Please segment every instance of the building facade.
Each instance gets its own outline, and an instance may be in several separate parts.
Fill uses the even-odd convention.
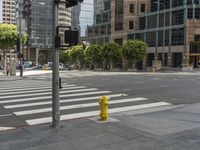
[[[148,44],[148,54],[146,62],[147,66],[151,67],[154,60],[160,60],[163,64],[161,65],[172,67],[178,67],[191,65],[196,68],[196,67],[200,67],[200,43],[199,45],[200,37],[200,0],[110,0],[111,21],[111,32],[109,36],[109,41],[116,42],[120,44],[124,43],[129,39],[137,39],[142,40]],[[91,27],[91,32],[90,37],[96,40],[91,40],[92,43],[99,43],[95,41],[101,40],[99,36],[100,31],[95,32],[95,27],[103,25],[104,23],[97,24],[97,22]]]
[[[87,31],[87,27],[93,25],[94,18],[93,20],[94,14],[94,0],[86,0],[88,1],[83,1],[83,3],[79,3],[78,5],[73,7],[72,10],[72,20],[71,24],[72,28],[74,28],[79,29],[80,37],[81,42],[88,42],[86,38],[88,36],[87,33],[88,33]]]
[[[15,24],[15,0],[0,0],[0,23],[2,23]]]
[[[52,48],[52,13],[53,15],[52,8],[52,0],[39,0],[35,1],[29,0],[21,0],[21,2],[20,7],[23,9],[19,9],[17,10],[22,10],[22,18],[26,19],[26,31],[28,35],[28,41],[26,45],[27,49],[27,50],[24,54],[26,60],[31,61],[36,65],[41,64],[46,64],[47,62],[52,61],[52,54],[51,56]],[[60,27],[61,26],[70,26],[71,24],[71,14],[70,9],[66,9],[65,4],[60,4],[59,7],[58,18]],[[63,42],[64,34],[64,30],[66,29],[61,29],[60,28],[59,33],[61,37],[61,42]]]
[[[3,0],[0,0],[0,23],[2,23],[3,15]]]
[[[87,30],[88,34],[88,39],[90,43],[95,44],[102,44],[109,41],[110,40],[111,32],[111,1],[109,0],[94,0],[94,25],[90,26],[89,25]]]

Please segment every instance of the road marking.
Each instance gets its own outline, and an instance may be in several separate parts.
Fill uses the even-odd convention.
[[[9,103],[19,102],[28,101],[35,101],[44,99],[53,98],[50,96],[42,96],[44,97],[39,97],[29,98],[14,100],[8,100],[0,101],[0,104]],[[64,97],[63,98],[67,97],[80,96],[89,95],[102,94],[111,93],[111,91],[95,91],[97,92],[93,91],[95,92],[90,92],[80,93],[70,94],[60,95],[60,98]]]
[[[52,101],[46,101],[48,102],[43,102],[27,103],[23,104],[11,105],[4,106],[4,108],[8,109],[15,108],[20,108],[24,107],[33,106],[45,105],[52,104]],[[101,96],[93,96],[93,97],[77,98],[72,99],[60,100],[60,103],[72,102],[79,101],[84,101],[91,100],[100,99]],[[127,96],[127,94],[112,94],[107,96],[111,97],[110,98],[118,97]]]
[[[27,92],[22,91],[18,92],[14,91],[10,91],[8,94],[8,92],[0,93],[2,97],[4,95],[17,94],[24,94],[24,92],[27,96],[27,93],[31,93],[35,92],[33,93],[38,92],[47,92],[47,91],[51,92],[53,90],[51,89],[44,89],[41,87],[42,90],[38,89],[37,89],[33,91],[34,90],[30,91],[25,91]],[[84,86],[76,86],[74,87],[63,87],[62,90],[74,89],[78,89],[87,88]]]
[[[7,114],[3,115],[0,115],[0,119],[2,117],[12,116],[14,114]]]
[[[52,109],[50,106],[49,108],[35,109],[23,111],[14,112],[15,115],[23,115],[34,114],[48,112],[52,111]],[[60,109],[61,110],[73,109],[82,108],[90,107],[95,106],[99,106],[99,103],[97,102],[92,102],[94,103],[78,104],[66,106],[61,106]],[[110,104],[117,104],[130,102],[143,101],[148,100],[145,98],[139,97],[137,98],[132,98],[117,100],[113,100],[108,103]]]
[[[52,94],[52,92],[44,92],[42,93],[25,94],[13,95],[7,96],[1,96],[0,99],[1,101],[1,99],[10,98],[27,97],[28,96],[36,96],[43,95]],[[65,93],[72,93],[76,92],[91,91],[95,91],[99,89],[96,88],[89,88],[87,89],[75,90],[61,91],[59,92],[60,94]]]
[[[130,111],[142,109],[154,107],[159,107],[164,106],[171,105],[170,103],[162,102],[158,102],[156,103],[144,104],[140,105],[130,106],[115,108],[109,109],[109,113],[117,113],[126,111]],[[86,117],[91,117],[99,115],[99,110],[97,111],[93,111],[78,113],[70,114],[66,115],[62,115],[60,116],[60,120],[65,120],[81,118]],[[52,121],[52,118],[51,117],[47,117],[45,118],[41,118],[26,120],[26,122],[30,125],[34,125],[39,124],[48,123]]]
[[[0,127],[0,131],[10,130],[13,129],[17,129],[14,127]]]
[[[13,85],[13,82],[11,85],[7,85],[7,86],[0,87],[0,89],[7,89],[20,88],[34,87],[46,86],[47,87],[52,86],[52,84],[47,84],[45,83],[41,84],[43,83],[39,84],[31,84],[31,85],[27,83],[26,84],[16,83],[15,84],[17,85]],[[20,86],[18,85],[16,84],[20,84]]]
[[[7,92],[12,92],[14,89],[15,92],[18,91],[27,91],[32,90],[39,89],[43,88],[41,89],[52,89],[52,88],[51,84],[50,86],[40,86],[34,87],[36,86],[32,87],[28,88],[30,87],[19,88],[15,88],[17,89],[13,88],[7,88],[9,89],[2,88],[2,90],[0,90],[0,93]],[[77,85],[63,85],[62,84],[63,88],[68,87],[73,87]]]

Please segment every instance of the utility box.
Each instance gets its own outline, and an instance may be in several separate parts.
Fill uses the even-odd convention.
[[[16,76],[16,62],[12,61],[10,63],[10,75],[12,76]]]

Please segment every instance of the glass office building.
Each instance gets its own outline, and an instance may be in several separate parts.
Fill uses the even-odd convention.
[[[94,10],[94,0],[86,0],[82,3],[78,3],[80,4],[72,8],[72,27],[75,28],[79,29],[80,33],[80,35],[81,41],[85,41],[87,36],[87,27],[93,24]]]
[[[193,65],[194,68],[199,67],[200,61],[199,50],[197,50],[198,44],[200,33],[200,26],[197,25],[200,23],[200,0],[159,0],[157,4],[157,0],[151,0],[149,6],[149,12],[140,16],[139,19],[139,30],[133,33],[129,33],[128,38],[131,39],[139,39],[145,41],[149,45],[147,61],[147,66],[152,66],[152,61],[156,59],[161,60],[164,66],[175,67],[180,67],[184,66]]]
[[[94,19],[95,17],[94,25],[88,28],[88,35],[91,40],[91,43],[101,44],[105,42],[105,36],[108,36],[108,40],[112,42],[116,42],[120,44],[124,43],[129,39],[137,39],[141,40],[145,42],[149,45],[147,59],[145,63],[147,67],[152,67],[154,60],[159,60],[163,66],[174,67],[192,66],[196,68],[200,68],[200,22],[200,0],[131,0],[133,1],[125,0],[95,0],[95,12]],[[107,12],[110,11],[112,15],[109,15],[108,21],[104,20]],[[103,26],[106,25],[111,25],[107,32]],[[106,2],[110,3],[110,8],[106,11],[106,9],[109,5],[102,5]]]
[[[22,8],[23,16],[21,16],[25,19],[26,19],[28,39],[27,46],[28,51],[27,51],[26,55],[26,59],[36,64],[45,64],[50,61],[52,61],[52,55],[51,57],[52,47],[52,13],[53,15],[52,8],[52,0],[21,0],[21,4],[20,5]],[[71,25],[71,14],[70,9],[66,9],[65,4],[61,4],[59,5],[58,14],[58,24],[63,26],[67,26]],[[60,33],[61,38],[65,37],[64,36],[64,30],[62,29],[61,28]],[[63,39],[61,39],[62,43]]]
[[[88,34],[88,40],[93,44],[102,44],[109,41],[109,40],[111,33],[111,1],[109,0],[95,0],[94,3],[94,24],[90,26],[89,25],[87,30]]]

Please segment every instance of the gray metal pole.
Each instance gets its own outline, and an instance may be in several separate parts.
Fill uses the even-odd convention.
[[[55,0],[53,0],[52,6],[53,10],[53,20],[52,37],[52,44],[53,48],[52,55],[53,63],[52,80],[52,127],[55,128],[60,128],[60,104],[59,99],[60,101],[59,94],[59,52],[58,48],[55,47],[55,40],[56,32],[56,28],[58,25],[58,3],[55,3]]]
[[[164,73],[164,69],[165,63],[164,65],[165,61],[165,24],[166,20],[165,22],[166,16],[166,11],[165,13],[166,7],[165,9],[165,4],[163,4],[164,10],[164,15],[163,20],[164,18],[163,25],[163,48],[162,61],[162,70]]]
[[[22,9],[23,5],[22,4],[22,8],[20,5],[20,9],[19,13],[20,11],[19,18],[19,29],[20,27],[19,32],[19,49],[21,55],[22,53],[22,36],[21,25],[21,21],[22,17],[21,19],[22,12],[21,12],[23,8]],[[20,77],[23,77],[23,68],[22,61],[22,57],[20,57]]]

